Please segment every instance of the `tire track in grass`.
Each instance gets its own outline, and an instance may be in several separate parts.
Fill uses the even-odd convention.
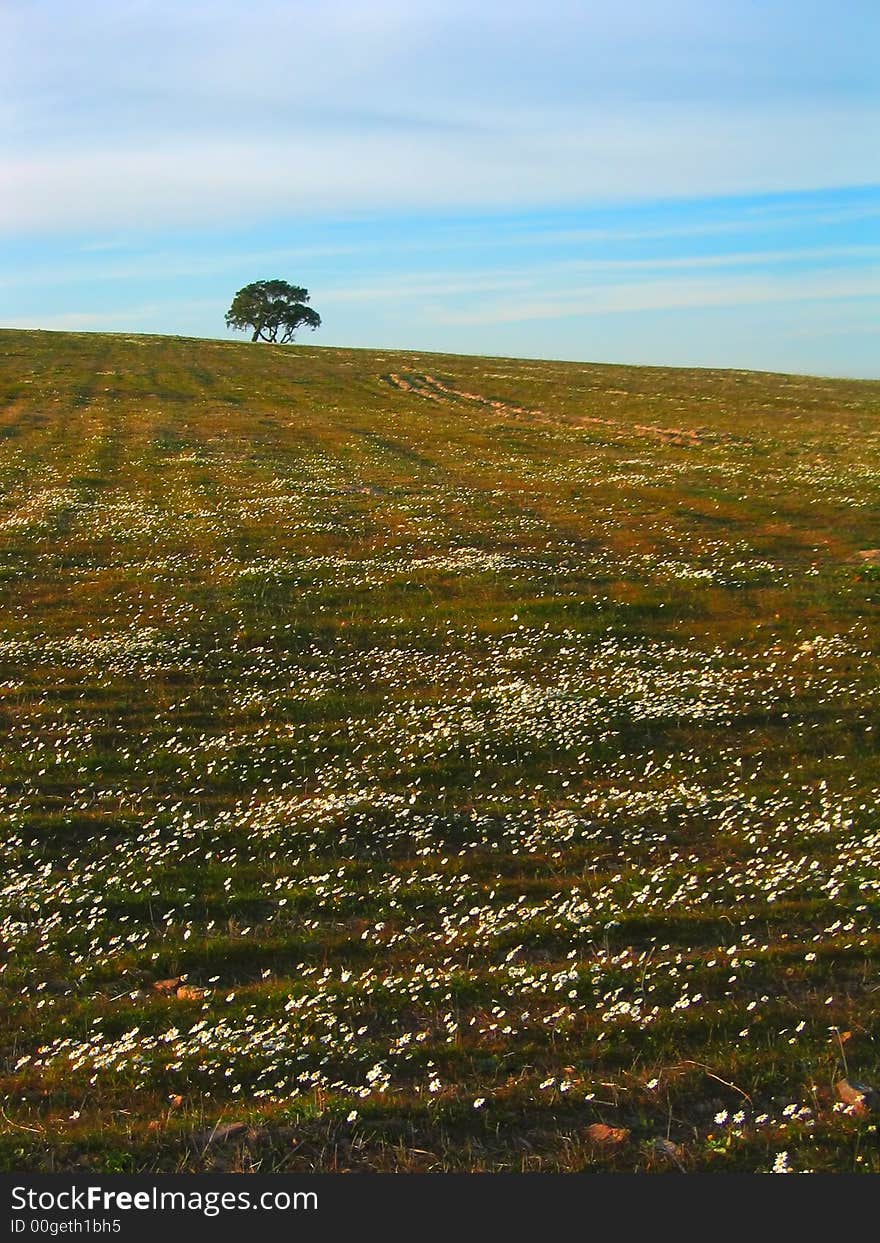
[[[457,402],[462,401],[483,406],[504,417],[514,418],[521,417],[556,423],[560,422],[542,409],[515,405],[447,385],[430,374],[406,374],[390,373],[382,378],[383,382],[401,391],[436,401]],[[577,421],[578,425],[600,425],[624,431],[634,431],[679,447],[698,447],[707,441],[715,438],[708,433],[689,429],[667,428],[652,425],[634,424],[629,428],[622,422],[594,416],[580,416]]]

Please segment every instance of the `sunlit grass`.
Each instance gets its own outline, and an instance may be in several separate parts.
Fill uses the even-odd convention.
[[[29,1169],[772,1170],[877,1170],[875,1119],[836,1100],[841,1076],[880,1085],[876,1011],[880,855],[876,566],[855,554],[880,546],[880,384],[731,372],[677,371],[148,338],[0,332],[0,782],[3,786],[2,1165]],[[247,1124],[222,1143],[211,1132],[234,1121]]]

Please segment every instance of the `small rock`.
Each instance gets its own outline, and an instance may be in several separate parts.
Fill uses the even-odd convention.
[[[159,980],[152,983],[152,989],[158,992],[168,994],[175,993],[181,983],[181,977],[173,977],[167,979]]]
[[[878,1094],[873,1088],[854,1080],[842,1079],[835,1084],[835,1090],[838,1098],[855,1112],[860,1114],[869,1112],[878,1107]]]
[[[652,1142],[652,1147],[656,1154],[670,1159],[680,1164],[684,1154],[684,1148],[665,1137],[657,1137]]]
[[[626,1141],[631,1133],[625,1128],[613,1127],[600,1123],[593,1123],[586,1130],[587,1137],[595,1143],[614,1145],[620,1144]]]

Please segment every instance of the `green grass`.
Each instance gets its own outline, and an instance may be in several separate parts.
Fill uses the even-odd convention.
[[[875,1120],[835,1104],[841,1075],[880,1085],[877,1008],[880,895],[877,567],[855,555],[880,546],[880,384],[739,372],[671,370],[119,336],[3,331],[0,335],[0,768],[3,869],[0,1166],[28,1170],[771,1170],[878,1170]],[[223,1142],[210,1134],[228,1123],[246,1124]],[[596,1139],[596,1122],[618,1129],[613,1141]],[[153,987],[178,976],[189,993]]]

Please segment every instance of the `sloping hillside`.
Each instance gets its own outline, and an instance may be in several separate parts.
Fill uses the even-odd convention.
[[[880,1086],[876,1005],[880,902],[877,616],[880,594],[880,382],[241,344],[186,339],[1,331],[0,336],[0,759],[5,967],[2,973],[4,1164],[7,1168],[475,1170],[877,1168],[870,1111],[834,1088],[843,1075]]]

